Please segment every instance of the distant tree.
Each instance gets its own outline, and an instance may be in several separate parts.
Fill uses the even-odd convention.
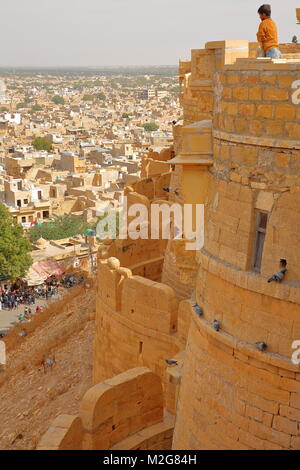
[[[31,111],[33,112],[37,112],[42,110],[43,108],[41,105],[37,104],[36,104],[32,106]]]
[[[160,128],[159,127],[156,123],[145,123],[143,126],[145,130],[145,131],[150,132],[156,131]]]
[[[24,277],[26,274],[33,261],[30,255],[31,245],[27,238],[24,237],[23,228],[19,225],[13,225],[13,219],[7,208],[2,204],[0,204],[0,281],[17,279],[19,277]]]
[[[3,106],[0,106],[0,112],[8,112],[9,111],[7,107]]]
[[[106,99],[106,98],[105,94],[101,92],[102,93],[98,93],[96,96],[97,99],[103,101],[107,100]]]
[[[292,43],[298,44],[296,43],[298,43],[298,39],[296,35],[294,35],[292,39]]]
[[[37,150],[45,150],[50,151],[52,147],[51,143],[49,141],[42,137],[37,137],[32,143],[33,147]]]
[[[183,89],[181,86],[176,86],[172,88],[171,87],[171,92],[177,93],[181,93]]]
[[[16,107],[18,108],[16,109],[21,109],[26,107],[28,105],[24,102],[19,102]]]
[[[33,98],[28,96],[26,96],[24,100],[25,104],[28,104],[32,102],[33,100]]]
[[[63,97],[58,95],[56,95],[52,97],[52,102],[53,102],[58,105],[64,105],[65,103],[65,101]]]
[[[92,101],[94,100],[94,96],[90,94],[85,94],[82,99],[84,100],[82,101]]]
[[[123,113],[122,116],[123,119],[128,119],[130,117],[128,113]]]
[[[81,218],[70,215],[66,216],[56,217],[53,221],[34,226],[29,230],[29,237],[31,242],[34,243],[41,237],[47,240],[56,240],[71,237],[77,235],[81,235],[85,234],[86,230],[93,227],[88,223]]]

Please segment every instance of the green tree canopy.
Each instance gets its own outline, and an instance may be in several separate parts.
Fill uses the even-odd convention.
[[[32,106],[31,111],[34,112],[40,111],[44,108],[40,105],[38,104],[36,104]]]
[[[29,103],[33,102],[33,98],[28,96],[25,96],[24,101],[25,104],[29,104]]]
[[[82,99],[84,100],[82,101],[92,101],[94,100],[94,96],[91,94],[85,94]]]
[[[31,245],[29,241],[24,237],[23,228],[19,225],[14,225],[12,216],[4,205],[0,203],[0,281],[17,279],[19,277],[24,277],[26,274],[33,261],[30,255]]]
[[[29,106],[24,102],[19,102],[16,107],[18,108],[16,109],[26,108],[24,107]]]
[[[156,123],[145,123],[143,126],[145,130],[145,131],[150,132],[156,131],[160,128],[159,127]]]
[[[50,151],[52,148],[52,146],[50,142],[44,138],[42,137],[37,137],[32,143],[33,147],[37,150],[45,150]]]
[[[56,96],[53,96],[52,101],[53,102],[58,105],[61,104],[61,105],[65,104],[65,101],[63,97],[58,95],[54,95]]]
[[[56,217],[53,221],[34,226],[29,230],[29,237],[31,242],[34,243],[41,237],[47,240],[57,240],[66,238],[71,237],[77,235],[81,235],[85,234],[86,230],[94,227],[80,218],[70,215],[66,216]]]
[[[112,82],[111,81],[110,86],[112,89],[117,89],[118,87],[118,85],[116,83]]]
[[[170,89],[170,91],[174,93],[181,93],[183,89],[181,86],[176,86]]]
[[[106,99],[106,97],[104,93],[101,92],[97,94],[96,97],[98,100],[105,101]]]

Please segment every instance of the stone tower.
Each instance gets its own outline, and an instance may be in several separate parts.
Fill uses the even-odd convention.
[[[299,365],[294,365],[291,359],[293,342],[300,339],[300,256],[298,238],[300,223],[300,109],[295,92],[296,82],[300,77],[299,54],[292,60],[290,46],[282,46],[283,59],[277,62],[267,59],[238,58],[234,63],[226,60],[227,50],[230,57],[234,49],[226,43],[209,43],[204,51],[193,52],[189,71],[185,62],[185,88],[182,97],[186,121],[201,117],[199,110],[206,101],[209,87],[213,110],[212,116],[213,164],[210,169],[206,207],[205,246],[196,256],[199,267],[196,282],[196,302],[204,312],[202,318],[192,313],[184,360],[173,444],[174,449],[276,449],[299,448],[300,388]],[[205,62],[205,71],[211,69],[211,79],[206,92],[200,91],[204,84],[199,72]],[[274,273],[280,272],[286,264],[287,271],[282,282],[268,282]],[[214,327],[215,319],[219,324],[218,332]]]

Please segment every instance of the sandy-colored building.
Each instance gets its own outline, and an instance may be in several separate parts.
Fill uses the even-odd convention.
[[[85,159],[81,158],[80,156],[75,154],[72,152],[63,152],[60,159],[57,163],[57,168],[62,171],[68,171],[72,173],[84,173],[86,170],[86,164]]]
[[[51,205],[49,199],[49,186],[42,185],[38,186],[21,179],[15,179],[11,177],[4,181],[4,186],[3,201],[8,207],[16,222],[25,226],[30,226],[32,222],[47,220],[51,215]]]

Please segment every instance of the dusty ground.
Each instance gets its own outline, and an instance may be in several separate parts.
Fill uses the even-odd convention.
[[[92,384],[92,350],[95,304],[95,289],[73,288],[65,298],[53,304],[40,317],[36,317],[31,323],[14,328],[5,339],[8,351],[6,371],[0,373],[0,449],[34,449],[40,438],[48,428],[55,417],[62,413],[77,414],[80,402],[85,392]],[[52,369],[48,368],[45,373],[41,364],[42,360],[55,357],[55,363]],[[25,331],[26,336],[18,336],[21,331]]]

